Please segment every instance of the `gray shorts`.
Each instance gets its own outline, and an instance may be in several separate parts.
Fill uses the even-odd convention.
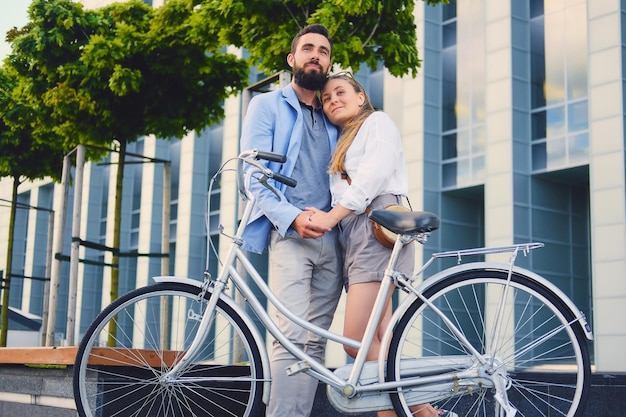
[[[359,215],[351,214],[340,221],[340,241],[344,251],[344,280],[350,285],[357,283],[382,281],[392,250],[387,248],[377,241],[373,234],[371,222],[365,212]],[[410,276],[414,271],[415,254],[413,242],[403,248],[399,257],[398,270]],[[382,208],[392,204],[400,204],[400,197],[388,193],[375,198],[369,207],[373,210]]]

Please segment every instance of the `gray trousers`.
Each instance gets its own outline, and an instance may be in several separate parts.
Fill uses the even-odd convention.
[[[298,316],[325,329],[330,327],[343,287],[341,250],[338,240],[338,231],[334,230],[317,239],[304,239],[294,233],[282,239],[278,232],[272,231],[270,245],[270,288],[288,309]],[[272,379],[269,403],[267,408],[266,417],[309,417],[312,408],[318,381],[308,375],[301,373],[289,376],[284,369],[299,361],[278,343],[274,341],[271,362]],[[277,323],[282,332],[295,344],[311,356],[323,363],[327,340],[292,323],[281,314],[277,312]]]

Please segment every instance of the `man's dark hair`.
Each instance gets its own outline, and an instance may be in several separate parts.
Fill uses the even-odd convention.
[[[333,43],[331,38],[326,27],[320,24],[312,24],[308,25],[301,29],[293,39],[291,45],[291,53],[295,54],[298,42],[303,35],[311,33],[314,33],[322,35],[328,39],[331,49],[331,53],[332,51]]]

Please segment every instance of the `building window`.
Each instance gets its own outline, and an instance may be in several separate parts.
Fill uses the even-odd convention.
[[[485,108],[484,57],[476,55],[482,54],[484,41],[484,22],[478,6],[457,8],[457,2],[452,1],[442,7],[442,146],[442,189],[453,189],[481,184],[484,180],[485,160]],[[456,19],[461,14],[463,19]]]
[[[561,2],[546,0],[534,0],[530,2],[531,94],[532,170],[537,173],[587,164],[589,156],[587,71],[586,59],[587,55],[587,20],[585,3],[567,7]]]

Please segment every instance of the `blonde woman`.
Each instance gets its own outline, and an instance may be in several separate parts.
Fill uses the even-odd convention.
[[[401,137],[395,124],[386,113],[375,110],[361,84],[348,72],[341,72],[330,77],[321,91],[321,99],[324,111],[328,119],[339,128],[340,136],[329,167],[331,195],[333,208],[328,212],[313,209],[312,221],[330,228],[339,225],[341,243],[344,249],[344,277],[348,285],[344,334],[353,339],[361,341],[389,259],[391,251],[375,239],[367,212],[394,204],[400,204],[408,192],[408,177]],[[389,299],[366,360],[376,360],[381,347],[381,339],[392,315],[391,299]],[[412,244],[404,247],[399,257],[398,270],[409,274],[414,270],[414,248]],[[433,408],[428,404],[414,406],[414,415],[420,417],[451,416],[456,414]],[[345,351],[354,358],[358,350],[346,346]],[[393,411],[378,412],[379,417],[396,416]]]

